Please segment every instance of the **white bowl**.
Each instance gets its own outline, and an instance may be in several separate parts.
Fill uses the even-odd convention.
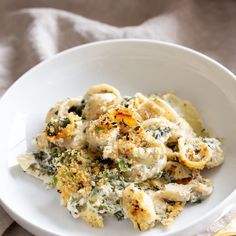
[[[215,187],[214,192],[208,199],[200,204],[187,207],[172,226],[167,229],[158,227],[141,234],[145,235],[194,235],[197,231],[201,230],[218,217],[224,208],[236,200],[236,194],[234,190],[236,186],[236,84],[235,77],[232,73],[215,61],[195,51],[179,46],[171,44],[145,40],[113,40],[111,41],[99,42],[73,48],[57,55],[33,68],[21,77],[6,93],[0,101],[0,148],[1,152],[0,167],[0,194],[1,204],[16,221],[32,233],[38,235],[115,235],[130,236],[140,234],[140,232],[134,231],[130,222],[126,221],[118,222],[112,218],[106,219],[106,225],[104,229],[91,228],[79,219],[75,220],[71,217],[66,209],[59,205],[59,197],[55,190],[46,191],[41,182],[23,173],[16,163],[16,156],[31,148],[31,140],[42,128],[45,115],[48,110],[57,100],[84,94],[90,86],[101,83],[107,83],[116,87],[125,95],[133,94],[138,91],[148,93],[172,90],[178,95],[194,103],[199,111],[207,127],[224,140],[223,146],[226,159],[222,166],[211,171],[207,175],[213,179]]]

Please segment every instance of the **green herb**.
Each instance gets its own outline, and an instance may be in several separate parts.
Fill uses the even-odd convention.
[[[114,214],[118,221],[120,221],[124,219],[124,215],[122,211],[118,211],[115,213]]]
[[[52,122],[49,122],[46,127],[46,132],[49,137],[52,137],[57,135],[60,130],[59,129],[59,128],[57,124]]]
[[[48,157],[47,153],[43,152],[44,151],[40,151],[36,153],[33,153],[34,157],[35,157],[36,161],[41,162],[47,159]]]
[[[104,205],[100,205],[98,208],[99,211],[103,211],[104,213],[108,210],[108,206],[103,204]]]
[[[72,173],[71,175],[72,179],[74,182],[77,181],[77,177],[76,174]]]
[[[87,205],[86,203],[85,203],[81,205],[77,204],[76,207],[76,209],[80,212],[84,211],[85,209],[86,211]]]
[[[52,159],[60,156],[62,152],[60,148],[56,146],[55,146],[51,148],[50,156]]]
[[[114,180],[118,179],[118,177],[117,173],[111,171],[111,172],[108,173],[108,176],[109,180]]]
[[[128,170],[128,165],[124,160],[120,160],[118,163],[118,166],[121,172],[124,172]]]
[[[163,212],[159,212],[155,213],[157,214],[159,220],[164,220],[166,216]],[[167,212],[166,211],[166,213],[167,213]]]
[[[163,136],[170,132],[171,131],[170,127],[166,127],[162,128],[164,127],[159,127],[156,131],[154,137],[155,139],[159,139]]]
[[[53,188],[55,188],[57,184],[57,179],[55,175],[52,177],[52,183],[51,183]]]
[[[209,138],[202,138],[202,142],[206,143],[211,149],[214,149],[214,141]]]
[[[69,124],[70,124],[70,122],[69,118],[65,117],[63,118],[59,118],[61,119],[51,122],[49,122],[46,127],[46,131],[47,135],[51,137],[55,136],[64,128]]]
[[[99,193],[100,191],[101,190],[96,187],[94,187],[92,191],[93,194],[95,195]]]
[[[54,164],[53,163],[53,157],[52,157],[45,152],[41,151],[39,152],[33,153],[33,154],[35,158],[35,159],[40,167],[40,169],[44,172],[45,172],[49,175],[54,175],[56,171],[56,168]]]
[[[170,127],[166,127],[162,130],[166,133],[167,133],[171,131]]]
[[[104,128],[100,126],[96,126],[95,129],[95,130],[99,132],[100,131],[104,130]]]
[[[59,119],[59,126],[63,128],[65,128],[69,123],[70,125],[70,121],[69,118],[66,117],[64,118]]]

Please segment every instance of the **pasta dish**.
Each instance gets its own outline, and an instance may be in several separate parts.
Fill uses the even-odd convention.
[[[19,164],[25,172],[43,181],[47,188],[55,188],[60,195],[61,202],[75,218],[79,217],[94,227],[104,227],[104,216],[114,216],[119,220],[128,219],[132,221],[134,228],[143,231],[159,225],[169,226],[181,212],[186,204],[200,203],[213,193],[213,184],[211,180],[203,177],[201,172],[221,165],[224,159],[221,143],[218,139],[211,137],[203,126],[197,111],[190,102],[181,99],[171,93],[143,95],[142,93],[137,93],[133,96],[121,96],[119,91],[113,87],[105,84],[101,84],[90,88],[83,97],[70,98],[57,102],[48,112],[45,121],[45,128],[34,140],[33,150],[18,157]]]

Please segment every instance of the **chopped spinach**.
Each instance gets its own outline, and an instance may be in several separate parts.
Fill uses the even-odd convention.
[[[124,172],[128,170],[128,165],[123,159],[118,162],[118,166],[121,172]]]
[[[53,159],[50,155],[42,151],[35,153],[33,153],[33,154],[35,158],[35,159],[40,167],[42,171],[46,172],[49,175],[54,175],[56,171],[56,168],[52,161]]]
[[[170,127],[157,127],[159,128],[155,131],[154,136],[155,139],[159,139],[171,131]]]
[[[41,162],[47,159],[48,158],[48,154],[42,151],[38,151],[40,152],[34,153],[34,158],[35,156],[36,161]]]
[[[87,205],[86,203],[82,204],[83,205],[78,204],[76,205],[76,209],[80,212],[84,211],[85,209],[86,211]]]
[[[60,129],[59,131],[59,127],[56,123],[50,122],[49,122],[46,127],[46,132],[49,137],[51,137],[55,136],[59,133]]]
[[[114,214],[118,221],[120,221],[124,219],[124,213],[122,211],[118,211],[115,213]]]
[[[64,118],[59,119],[59,126],[63,128],[65,128],[69,123],[70,125],[70,121],[69,118],[66,117]]]
[[[70,124],[70,122],[69,118],[65,117],[59,119],[58,120],[49,122],[46,127],[46,132],[49,137],[51,137],[55,136],[64,128],[69,124]]]

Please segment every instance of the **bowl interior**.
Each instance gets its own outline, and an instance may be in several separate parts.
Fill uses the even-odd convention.
[[[207,128],[214,131],[214,135],[223,139],[223,146],[226,159],[224,164],[220,167],[210,171],[206,175],[213,179],[215,188],[212,196],[200,204],[187,207],[169,229],[157,228],[144,233],[146,235],[167,235],[187,226],[204,215],[224,200],[236,188],[236,160],[235,156],[236,150],[236,84],[231,75],[207,59],[192,52],[164,44],[139,42],[112,42],[114,43],[97,44],[74,49],[64,53],[51,60],[40,65],[27,73],[8,91],[0,102],[1,116],[0,125],[1,129],[0,138],[1,148],[0,171],[1,201],[19,216],[36,225],[58,235],[107,235],[137,235],[128,221],[118,222],[114,219],[106,219],[106,227],[102,229],[91,228],[85,223],[78,219],[73,219],[63,207],[59,205],[59,196],[54,190],[46,191],[41,182],[23,173],[17,165],[16,156],[31,148],[31,139],[42,129],[45,114],[56,101],[68,97],[83,95],[90,86],[101,83],[108,83],[119,89],[123,95],[131,95],[137,92],[150,93],[172,91],[181,97],[191,101],[197,108]]]

